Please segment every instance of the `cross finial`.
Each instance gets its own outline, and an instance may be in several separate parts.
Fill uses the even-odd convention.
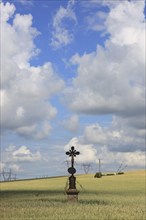
[[[75,150],[74,146],[73,146],[70,148],[72,149],[66,152],[66,155],[69,155],[71,158],[72,156],[77,157],[75,156],[81,154],[80,153],[80,152]]]

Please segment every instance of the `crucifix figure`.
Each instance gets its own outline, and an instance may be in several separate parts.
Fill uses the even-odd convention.
[[[68,168],[68,172],[72,175],[69,178],[69,187],[67,191],[66,191],[68,195],[68,199],[71,201],[72,200],[77,200],[77,196],[79,192],[77,191],[76,186],[76,176],[75,178],[74,173],[76,173],[76,169],[74,167],[74,157],[77,157],[75,156],[80,154],[80,152],[76,151],[73,145],[71,148],[71,150],[67,151],[66,154],[67,155],[70,157],[71,157],[71,167]]]

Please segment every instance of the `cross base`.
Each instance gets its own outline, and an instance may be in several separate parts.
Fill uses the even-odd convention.
[[[66,192],[68,196],[68,201],[70,202],[74,202],[78,201],[78,195],[79,191],[76,189],[68,189]]]

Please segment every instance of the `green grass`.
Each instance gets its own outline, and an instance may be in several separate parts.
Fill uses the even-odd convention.
[[[77,176],[77,188],[80,190],[78,203],[70,203],[67,201],[67,197],[64,191],[67,179],[67,177],[52,178],[24,181],[5,182],[1,183],[1,196],[0,215],[0,219],[4,220],[9,219],[24,219],[43,220],[47,219],[48,220],[69,220],[73,219],[80,220],[85,219],[90,220],[94,219],[99,220],[122,220],[142,220],[146,219],[145,206],[145,171],[140,171],[136,172],[128,172],[123,175],[111,176],[107,176],[100,178],[94,178],[94,174],[82,175]]]

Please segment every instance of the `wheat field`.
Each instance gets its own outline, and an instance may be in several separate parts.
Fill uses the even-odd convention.
[[[3,220],[15,219],[42,220],[83,220],[85,219],[90,220],[94,219],[99,220],[146,220],[146,210],[145,177],[146,171],[130,171],[122,175],[110,176],[104,176],[101,178],[94,178],[94,174],[81,175],[77,175],[77,187],[80,192],[79,195],[78,202],[74,203],[69,203],[67,200],[67,196],[65,193],[65,188],[68,177],[51,178],[31,180],[21,181],[1,182],[0,218]]]

